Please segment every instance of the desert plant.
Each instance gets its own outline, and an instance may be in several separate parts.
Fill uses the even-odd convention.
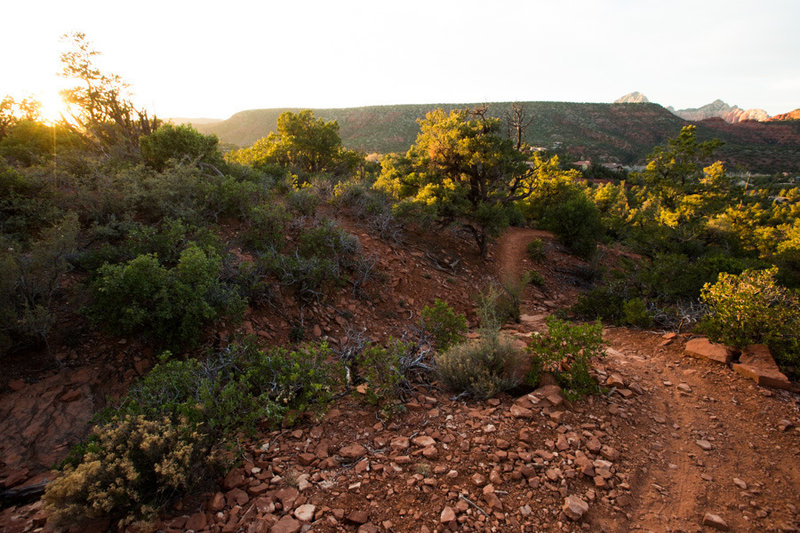
[[[526,247],[526,251],[529,258],[534,261],[542,261],[545,257],[544,247],[544,243],[541,239],[537,238],[528,243]]]
[[[456,314],[452,308],[445,302],[439,299],[435,299],[433,306],[425,306],[421,312],[420,326],[423,331],[431,335],[436,349],[440,351],[445,351],[451,346],[464,340],[464,334],[468,331],[466,317],[462,314]]]
[[[230,314],[234,316],[243,311],[244,302],[233,289],[220,281],[221,257],[212,251],[205,251],[192,243],[183,251],[175,268],[167,268],[161,264],[156,256],[148,254],[139,256],[127,263],[119,265],[105,265],[99,269],[99,276],[93,285],[94,303],[90,312],[93,321],[115,332],[126,334],[143,332],[158,342],[178,346],[196,343],[202,324],[222,314]]]
[[[527,283],[539,287],[543,287],[545,284],[545,279],[542,274],[535,270],[531,270],[524,273],[523,280]]]
[[[310,188],[306,187],[298,190],[293,190],[287,194],[287,204],[292,211],[300,215],[307,216],[313,216],[320,202],[320,198]]]
[[[758,343],[769,345],[778,364],[786,367],[797,366],[800,362],[800,341],[796,333],[800,330],[800,297],[776,283],[777,267],[764,270],[746,270],[740,275],[720,273],[717,283],[705,285],[700,295],[709,308],[709,313],[700,326],[713,340],[737,347]]]
[[[623,311],[625,323],[638,327],[645,328],[649,327],[653,321],[645,303],[641,298],[633,298],[623,303]]]
[[[71,267],[70,259],[76,248],[76,241],[79,228],[77,216],[73,213],[67,216],[59,223],[43,231],[41,238],[33,243],[28,251],[22,251],[14,243],[5,243],[0,250],[0,267],[3,273],[0,285],[0,316],[3,320],[0,326],[0,354],[11,348],[13,340],[35,340],[46,343],[49,332],[55,320],[53,313],[53,301],[60,287],[60,280]]]
[[[551,317],[547,320],[548,332],[532,336],[528,349],[531,355],[533,372],[526,375],[526,382],[533,387],[539,379],[537,373],[543,371],[552,372],[564,390],[565,396],[569,399],[575,399],[598,390],[598,386],[590,373],[592,359],[602,357],[604,353],[602,334],[602,325],[598,322],[591,324],[574,325],[566,321]]]
[[[211,444],[199,427],[184,420],[151,419],[141,416],[120,416],[93,430],[80,462],[76,465],[68,465],[61,476],[48,485],[44,499],[51,521],[60,525],[72,523],[89,518],[111,517],[120,520],[120,527],[136,519],[149,519],[154,517],[156,510],[177,495],[194,489],[208,476],[211,465],[219,464],[218,459],[211,451]]]
[[[244,244],[257,251],[266,251],[272,249],[280,249],[283,243],[287,225],[291,217],[284,206],[275,202],[261,204],[251,208],[247,216],[248,226],[243,233]]]
[[[484,330],[482,336],[478,339],[454,345],[447,350],[434,356],[437,373],[444,384],[452,390],[481,399],[485,399],[517,386],[522,382],[523,377],[524,357],[508,338],[496,331]]]

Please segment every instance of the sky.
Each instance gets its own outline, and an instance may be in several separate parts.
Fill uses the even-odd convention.
[[[0,96],[34,96],[44,103],[45,115],[55,115],[60,108],[58,90],[69,82],[58,77],[61,54],[68,46],[59,36],[80,30],[101,54],[97,62],[103,72],[118,74],[130,84],[133,102],[161,117],[225,118],[245,109],[294,107],[317,108],[413,103],[463,103],[501,101],[610,102],[627,93],[640,90],[650,101],[679,108],[698,107],[718,99],[743,108],[762,108],[772,115],[800,108],[800,0],[552,0],[458,0],[341,0],[225,1],[141,0],[129,3],[87,0],[54,1],[28,0],[3,3],[4,28],[0,35]]]

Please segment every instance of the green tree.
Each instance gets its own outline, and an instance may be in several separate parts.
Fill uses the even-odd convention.
[[[404,157],[388,157],[382,163],[382,172],[374,186],[401,200],[405,200],[431,210],[443,224],[459,222],[472,233],[483,257],[487,255],[489,240],[507,227],[514,203],[528,197],[532,191],[532,171],[527,164],[527,157],[514,147],[513,142],[500,135],[500,120],[472,115],[466,110],[455,110],[448,113],[438,108],[419,121],[420,130],[415,143]]]
[[[272,132],[267,136],[256,141],[252,146],[235,152],[229,156],[232,161],[257,167],[266,167],[272,165],[279,165],[301,173],[335,172],[344,169],[352,169],[360,158],[354,153],[343,148],[339,134],[339,125],[335,120],[327,122],[321,119],[315,118],[311,110],[304,110],[299,113],[283,112],[278,119],[277,125],[278,133]]]
[[[719,182],[721,179],[719,167],[704,169],[704,164],[722,143],[719,139],[702,142],[697,142],[695,125],[683,127],[678,137],[669,140],[667,146],[655,148],[648,158],[648,164],[643,172],[634,176],[640,178],[644,183],[653,188],[667,207],[674,208],[682,195],[694,192],[705,181],[711,183]]]

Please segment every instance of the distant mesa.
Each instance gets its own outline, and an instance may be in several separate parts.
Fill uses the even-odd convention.
[[[670,106],[667,109],[676,115],[688,121],[700,121],[713,118],[720,118],[729,123],[737,123],[747,120],[764,121],[769,120],[770,116],[764,109],[752,109],[744,110],[735,105],[731,106],[719,99],[713,102],[698,108],[693,108],[677,110]]]
[[[166,118],[166,122],[179,125],[184,124],[190,124],[194,126],[203,125],[209,125],[217,123],[222,121],[224,119],[210,118],[200,118],[176,117],[172,117],[167,119]]]
[[[623,96],[614,101],[615,104],[626,103],[650,103],[646,96],[636,90]]]
[[[771,121],[783,121],[796,120],[800,120],[800,108],[790,111],[791,112],[776,115],[769,119]]]

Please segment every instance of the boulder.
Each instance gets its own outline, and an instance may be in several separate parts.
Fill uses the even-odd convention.
[[[758,384],[762,386],[781,389],[792,389],[791,384],[788,379],[779,369],[771,355],[768,347],[764,345],[750,345],[743,349],[739,363],[733,365],[733,370],[738,373],[753,380]]]
[[[707,359],[727,364],[733,360],[734,354],[733,350],[726,346],[719,344],[712,343],[708,338],[703,337],[693,339],[687,342],[685,349],[686,354],[696,357]]]

